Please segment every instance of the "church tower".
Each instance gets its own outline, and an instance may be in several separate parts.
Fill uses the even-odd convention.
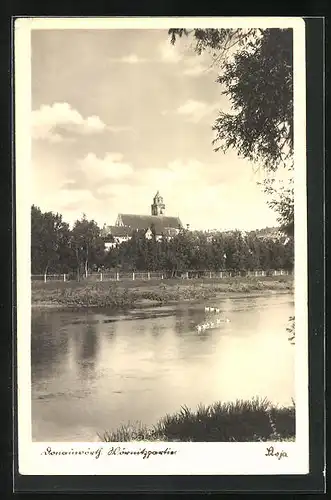
[[[154,216],[164,215],[165,209],[165,205],[163,201],[163,197],[159,194],[159,191],[158,190],[155,196],[154,195],[153,203],[151,206],[151,215]]]

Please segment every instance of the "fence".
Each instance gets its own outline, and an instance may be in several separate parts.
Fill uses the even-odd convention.
[[[180,271],[179,270],[172,272],[139,272],[117,272],[103,271],[90,273],[82,279],[96,282],[105,281],[126,281],[160,279],[160,280],[173,278],[188,279],[202,278],[211,279],[221,279],[235,277],[256,277],[279,276],[292,275],[293,271],[283,270],[271,270],[267,271],[263,270],[249,271],[214,271],[198,270]],[[43,275],[31,275],[31,281],[40,281],[45,282],[56,281],[60,281],[64,282],[69,281],[76,281],[76,279],[73,275],[65,274],[45,274]]]
[[[44,274],[42,275],[31,275],[31,281],[41,281],[45,282],[54,281],[67,281],[68,275],[66,274]]]

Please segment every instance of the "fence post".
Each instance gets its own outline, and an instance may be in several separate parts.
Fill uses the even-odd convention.
[[[116,276],[116,281],[119,281],[119,274],[117,271]]]
[[[164,278],[163,273],[161,276],[161,280],[165,279]]]
[[[132,276],[132,280],[135,280],[135,274],[133,271]]]
[[[103,275],[101,271],[100,276],[100,281],[103,281]]]
[[[66,275],[64,272],[63,276],[63,280],[65,283],[66,279]]]
[[[147,273],[148,280],[150,280],[150,272]]]
[[[212,273],[210,271],[209,273],[209,277],[211,280],[212,276]]]
[[[44,281],[46,284],[47,278],[47,276],[45,272],[44,277]]]

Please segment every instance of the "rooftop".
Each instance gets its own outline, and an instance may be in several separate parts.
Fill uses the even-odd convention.
[[[148,229],[153,225],[157,234],[162,234],[165,230],[170,228],[178,230],[182,227],[182,223],[178,217],[174,217],[161,215],[156,216],[148,215],[126,214],[119,214],[118,218],[123,226],[126,226],[135,229]]]

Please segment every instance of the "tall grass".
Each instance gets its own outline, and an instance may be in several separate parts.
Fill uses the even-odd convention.
[[[287,280],[278,280],[274,278],[259,280],[255,278],[233,278],[220,281],[194,280],[188,280],[165,282],[156,281],[152,283],[148,282],[115,283],[109,282],[87,282],[79,283],[73,282],[36,284],[32,284],[32,302],[39,305],[52,304],[67,307],[108,307],[120,309],[128,308],[140,302],[151,301],[161,305],[173,302],[207,300],[223,293],[248,293],[256,291],[270,291],[274,290],[283,291],[291,290],[294,282],[291,278]]]
[[[155,441],[212,442],[245,442],[291,440],[295,440],[295,408],[294,404],[290,407],[278,407],[271,404],[267,399],[254,398],[248,401],[240,400],[229,403],[217,402],[209,406],[199,405],[194,412],[186,406],[182,406],[180,410],[172,415],[168,414],[159,420],[156,425],[149,428],[140,423],[124,425],[114,431],[108,431],[98,436],[102,441],[109,442]]]

